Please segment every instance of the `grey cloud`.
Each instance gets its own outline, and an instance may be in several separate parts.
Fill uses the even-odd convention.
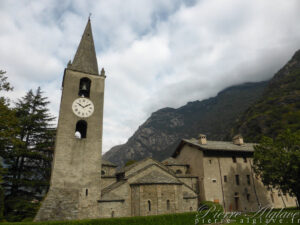
[[[283,1],[279,0],[266,1],[254,0],[204,0],[200,1],[186,0],[171,0],[161,1],[139,0],[85,1],[81,0],[71,1],[48,0],[42,1],[22,1],[2,0],[0,10],[1,27],[0,34],[0,68],[8,71],[9,78],[16,90],[9,95],[13,99],[21,97],[30,88],[42,87],[51,101],[51,110],[57,117],[60,98],[60,89],[63,70],[69,60],[73,58],[84,28],[89,12],[92,12],[92,25],[99,66],[104,67],[107,73],[105,100],[103,150],[107,150],[114,145],[124,142],[153,111],[163,107],[179,107],[189,101],[198,100],[214,96],[221,90],[231,85],[249,81],[258,81],[269,79],[292,55],[300,46],[300,31],[298,27],[300,5],[298,0]]]

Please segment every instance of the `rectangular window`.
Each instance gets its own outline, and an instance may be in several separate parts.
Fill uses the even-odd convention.
[[[213,183],[216,183],[216,179],[212,179]]]
[[[209,164],[212,164],[212,160],[209,160]]]
[[[235,164],[237,161],[235,156],[233,156],[232,159]]]
[[[250,185],[251,184],[250,179],[250,175],[247,175],[247,184]]]
[[[227,176],[224,176],[224,182],[227,182]]]
[[[272,192],[270,195],[272,203],[274,203],[274,198]]]
[[[240,183],[239,179],[239,175],[235,175],[236,183],[236,185],[239,185]]]
[[[250,194],[248,192],[247,196],[247,200],[249,203],[250,199]]]
[[[243,157],[243,161],[246,163],[247,162],[247,158],[245,157]]]

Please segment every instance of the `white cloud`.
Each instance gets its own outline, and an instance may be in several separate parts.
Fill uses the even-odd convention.
[[[216,95],[218,91],[231,85],[249,81],[260,81],[270,78],[292,55],[300,46],[300,31],[298,27],[300,2],[296,0],[285,1],[279,0],[221,0],[186,1],[182,0],[137,0],[85,1],[81,0],[71,1],[46,0],[42,1],[22,1],[2,0],[0,4],[0,69],[5,69],[16,90],[9,96],[14,99],[22,97],[29,88],[42,87],[51,102],[50,110],[57,116],[61,92],[60,89],[64,66],[74,55],[84,29],[89,12],[92,12],[92,25],[98,60],[99,68],[104,67],[107,73],[105,99],[105,104],[103,148],[105,152],[114,145],[123,143],[153,111],[163,107],[179,107],[189,101],[203,99]]]

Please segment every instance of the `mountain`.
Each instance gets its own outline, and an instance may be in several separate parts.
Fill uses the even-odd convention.
[[[262,135],[265,135],[271,137],[276,137],[278,133],[285,129],[290,129],[293,131],[300,129],[300,50],[298,50],[287,64],[283,68],[278,71],[270,81],[263,94],[260,98],[257,103],[253,104],[250,108],[243,113],[234,126],[233,132],[231,134],[239,132],[246,138],[246,141],[259,141]]]
[[[129,160],[139,160],[148,157],[152,157],[158,160],[162,160],[170,156],[182,138],[186,138],[197,137],[199,133],[206,134],[209,140],[226,140],[233,125],[238,116],[253,104],[256,100],[260,98],[268,82],[259,82],[257,83],[247,83],[240,85],[230,87],[222,91],[215,97],[210,98],[206,100],[190,102],[183,106],[177,109],[171,108],[164,108],[155,112],[143,123],[129,140],[125,144],[119,145],[114,147],[104,154],[103,158],[112,162],[120,166],[124,165]]]

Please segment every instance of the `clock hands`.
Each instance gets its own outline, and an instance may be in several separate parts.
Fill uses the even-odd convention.
[[[92,104],[88,104],[83,107],[84,108],[85,108],[90,105]]]
[[[79,105],[83,108],[86,108],[80,104],[80,103],[76,103]]]

